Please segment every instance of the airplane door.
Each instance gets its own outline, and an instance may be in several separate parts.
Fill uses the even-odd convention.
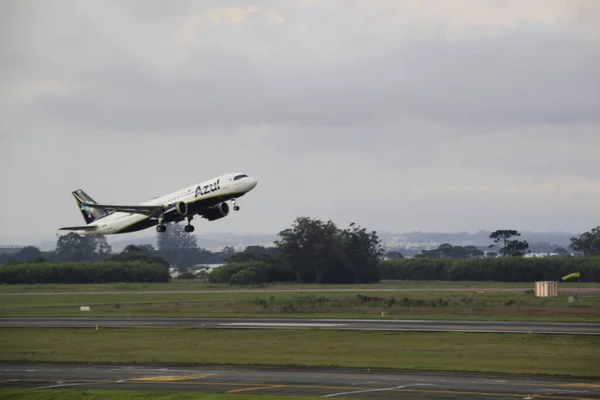
[[[231,185],[232,176],[226,176],[225,178],[221,179],[220,184],[220,189],[223,190],[227,190]]]

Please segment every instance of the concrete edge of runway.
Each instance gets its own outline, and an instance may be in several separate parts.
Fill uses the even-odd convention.
[[[81,367],[85,366],[106,367],[166,368],[188,368],[192,367],[207,368],[216,368],[224,370],[244,370],[265,371],[342,373],[346,374],[358,373],[415,375],[424,374],[442,377],[450,377],[458,375],[465,377],[471,377],[495,379],[518,378],[534,378],[538,380],[549,380],[598,381],[600,376],[561,375],[524,373],[507,373],[488,371],[451,370],[406,369],[398,368],[378,368],[327,366],[278,365],[264,364],[224,364],[202,363],[160,363],[110,362],[87,362],[65,361],[19,361],[1,360],[0,365],[9,363],[14,365],[33,366],[60,366]]]

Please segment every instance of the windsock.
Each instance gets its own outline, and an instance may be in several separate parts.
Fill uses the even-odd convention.
[[[561,280],[566,280],[568,279],[577,277],[578,278],[580,277],[580,273],[579,272],[575,272],[567,275],[561,278]]]

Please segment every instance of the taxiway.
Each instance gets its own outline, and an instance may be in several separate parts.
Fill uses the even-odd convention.
[[[15,387],[48,390],[59,388],[120,390],[136,390],[260,394],[283,395],[302,395],[335,398],[400,399],[524,399],[528,398],[543,399],[600,399],[600,381],[596,380],[487,374],[410,372],[399,372],[317,369],[247,368],[220,366],[215,367],[115,365],[59,364],[5,364],[0,364],[0,388]]]
[[[475,321],[453,320],[410,320],[376,319],[313,319],[291,318],[213,318],[117,317],[0,317],[0,328],[92,328],[97,325],[106,328],[166,328],[231,329],[322,329],[370,331],[461,332],[486,333],[523,333],[579,335],[600,335],[600,323],[549,322],[537,321]]]

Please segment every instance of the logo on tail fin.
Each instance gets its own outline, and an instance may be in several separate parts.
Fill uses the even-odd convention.
[[[79,189],[71,193],[74,197],[82,215],[87,224],[88,224],[109,214],[104,210],[91,207],[88,204],[92,205],[97,203],[93,199],[82,190]]]

